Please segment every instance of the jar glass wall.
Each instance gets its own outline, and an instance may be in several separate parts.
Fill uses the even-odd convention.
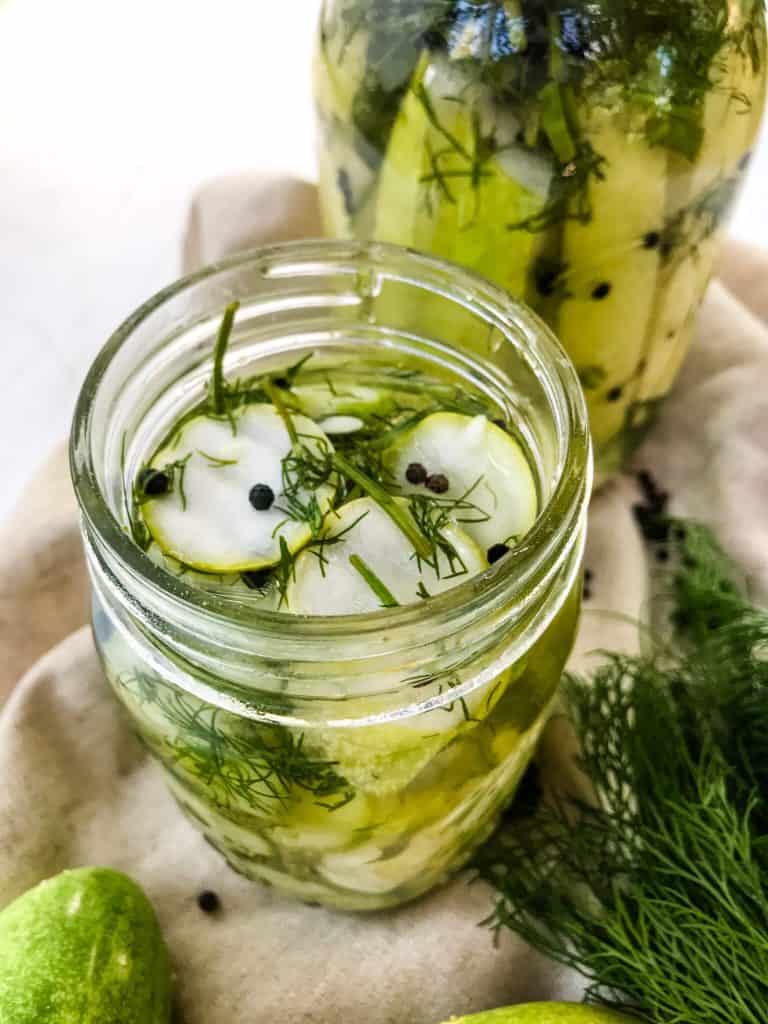
[[[315,72],[321,195],[327,232],[335,236],[379,239],[426,250],[476,269],[531,305],[548,322],[576,364],[587,398],[599,474],[617,469],[638,442],[677,375],[691,338],[694,316],[714,267],[726,220],[748,164],[763,109],[766,77],[764,0],[671,0],[667,3],[539,0],[325,0],[318,36]]]
[[[577,624],[586,503],[592,479],[585,404],[573,368],[542,322],[491,284],[447,264],[388,246],[347,243],[301,243],[238,256],[180,282],[145,304],[108,342],[86,380],[76,412],[71,457],[94,596],[94,634],[107,679],[142,739],[161,765],[178,804],[236,870],[305,899],[347,909],[375,909],[412,899],[456,870],[489,831],[524,770],[550,709]],[[244,588],[198,587],[194,573],[170,571],[134,542],[129,530],[132,483],[147,452],[204,393],[221,310],[235,298],[241,303],[224,368],[232,377],[293,365],[308,352],[328,366],[397,368],[402,378],[425,366],[440,379],[484,396],[517,429],[535,472],[541,510],[529,534],[498,564],[426,601],[362,615],[298,616],[262,604]]]

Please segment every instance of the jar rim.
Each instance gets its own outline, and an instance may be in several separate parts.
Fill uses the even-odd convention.
[[[414,626],[429,620],[513,602],[523,593],[546,551],[559,551],[578,530],[591,489],[592,462],[586,405],[576,370],[552,332],[532,310],[480,275],[443,259],[387,243],[317,239],[282,243],[241,251],[176,280],[143,303],[113,332],[92,363],[77,399],[70,440],[70,465],[75,492],[86,528],[125,573],[184,612],[258,635],[279,636],[290,630],[291,640],[331,639]],[[370,268],[397,267],[399,279],[424,285],[479,312],[519,348],[520,331],[524,334],[527,353],[533,356],[540,373],[546,373],[560,420],[558,430],[566,442],[552,490],[529,533],[504,558],[481,573],[425,601],[372,612],[329,616],[299,616],[294,613],[249,607],[242,612],[230,599],[195,587],[156,564],[133,540],[113,511],[99,483],[93,446],[93,408],[100,384],[116,357],[130,344],[135,331],[154,313],[174,298],[217,275],[243,268],[274,276],[352,263]]]

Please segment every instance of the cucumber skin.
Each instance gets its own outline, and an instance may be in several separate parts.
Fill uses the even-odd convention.
[[[138,886],[125,875],[104,868],[83,868],[64,872],[37,885],[0,911],[0,1021],[4,1024],[164,1024],[171,1019],[171,972],[169,956],[152,906]]]
[[[453,1018],[445,1024],[630,1024],[638,1019],[607,1009],[579,1004],[556,1002],[537,1002],[496,1009],[458,1018]]]

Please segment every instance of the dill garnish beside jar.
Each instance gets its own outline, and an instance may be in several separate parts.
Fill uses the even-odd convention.
[[[346,909],[375,909],[412,899],[455,871],[492,828],[527,763],[553,701],[578,618],[585,513],[591,469],[586,409],[574,369],[542,322],[495,287],[454,266],[388,246],[315,241],[244,254],[180,282],[148,302],[116,333],[94,363],[79,399],[72,438],[72,464],[93,588],[94,634],[107,679],[145,745],[164,768],[168,785],[180,806],[236,870],[304,899]]]
[[[678,372],[690,340],[694,316],[714,266],[725,223],[749,160],[763,109],[766,74],[764,0],[413,0],[324,0],[315,63],[321,194],[327,232],[338,237],[376,238],[428,251],[471,267],[529,303],[549,323],[576,364],[586,394],[598,469],[603,475],[617,468],[637,443]]]

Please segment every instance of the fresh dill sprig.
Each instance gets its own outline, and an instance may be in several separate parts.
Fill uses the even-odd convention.
[[[301,435],[294,429],[295,441],[290,452],[283,458],[281,466],[282,497],[280,506],[276,506],[291,519],[308,523],[314,537],[319,533],[323,525],[325,511],[318,500],[317,491],[327,486],[334,486],[334,495],[331,499],[332,505],[338,496],[339,482],[335,475],[335,455],[324,439],[311,435]]]
[[[537,233],[568,220],[586,223],[591,220],[592,210],[589,192],[589,185],[592,179],[603,180],[605,176],[605,160],[587,141],[579,140],[575,145],[575,154],[572,159],[560,164],[554,177],[547,202],[537,212],[521,220],[507,224],[508,231],[523,231]]]
[[[142,505],[148,501],[164,496],[174,491],[178,491],[183,510],[187,509],[187,498],[184,484],[187,465],[193,453],[189,452],[186,456],[167,463],[160,467],[146,466],[140,470],[134,483],[134,493],[133,497],[134,513]],[[152,492],[151,485],[152,480],[158,481],[162,478],[162,492]]]
[[[349,561],[353,568],[356,570],[376,596],[383,608],[399,607],[399,603],[381,579],[360,556],[354,554],[349,557]]]
[[[591,679],[570,677],[566,683],[567,710],[581,744],[584,779],[541,802],[533,814],[517,814],[514,807],[498,832],[476,857],[475,869],[496,891],[497,903],[488,923],[497,929],[509,927],[549,956],[578,970],[587,980],[587,1000],[626,1009],[655,1024],[760,1024],[768,1003],[768,613],[752,606],[738,590],[735,573],[705,528],[671,520],[666,539],[677,563],[666,589],[676,634],[641,657],[610,655]]]
[[[448,573],[441,578],[449,579],[466,574],[468,570],[465,562],[455,547],[445,535],[445,530],[452,522],[467,523],[479,523],[488,521],[492,516],[470,500],[470,495],[477,489],[483,478],[479,477],[458,499],[428,494],[412,494],[408,496],[409,507],[414,520],[422,533],[430,544],[432,551],[430,558],[425,560],[433,569],[438,577],[442,576],[439,555],[442,554],[448,563]]]
[[[290,551],[287,543],[282,535],[279,535],[279,543],[280,559],[272,571],[279,595],[278,608],[285,604],[290,583],[296,579],[295,566],[298,553]]]
[[[362,513],[351,523],[337,533],[330,533],[326,530],[314,537],[302,548],[292,552],[282,537],[280,537],[280,558],[277,565],[271,571],[272,577],[275,581],[279,596],[278,609],[286,602],[290,583],[295,580],[295,564],[299,556],[305,553],[309,554],[317,558],[320,566],[321,575],[325,576],[325,571],[328,561],[326,554],[326,549],[341,543],[346,536],[368,515],[368,511]]]
[[[408,540],[419,557],[429,560],[433,553],[433,547],[418,527],[408,509],[400,503],[378,483],[361,471],[337,451],[332,456],[335,467],[345,476],[350,479],[378,504]]]
[[[216,415],[223,415],[227,412],[225,399],[226,387],[223,375],[223,362],[229,343],[235,317],[240,305],[238,300],[228,305],[224,312],[215,343],[213,361],[213,368],[210,389],[210,399],[212,411]]]
[[[206,459],[210,468],[224,468],[224,467],[238,464],[239,459],[225,459],[210,454],[202,450],[198,449],[196,453]]]
[[[299,446],[299,437],[291,412],[287,406],[284,395],[271,378],[267,377],[263,380],[262,388],[274,406],[283,421],[290,438],[291,443],[295,448]]]
[[[290,390],[293,386],[297,377],[309,361],[314,356],[314,352],[309,352],[285,369],[281,375],[275,379],[275,383],[283,390]]]
[[[143,738],[175,776],[184,784],[203,786],[205,798],[226,814],[241,805],[266,814],[299,799],[302,793],[309,793],[318,805],[333,811],[353,798],[354,790],[336,770],[336,763],[309,755],[304,744],[304,736],[282,726],[253,722],[211,706],[145,672],[136,672],[120,678],[119,686],[141,705],[150,705],[153,714],[167,726],[167,731],[153,722],[142,731]]]

